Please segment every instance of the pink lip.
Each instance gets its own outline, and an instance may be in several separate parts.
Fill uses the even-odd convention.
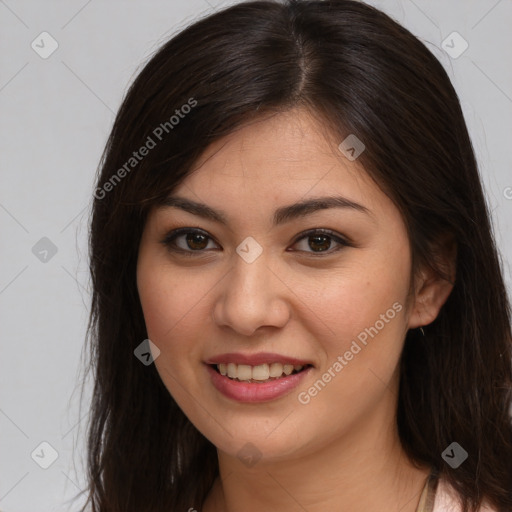
[[[287,394],[296,387],[305,376],[312,368],[311,366],[298,373],[270,381],[266,383],[260,383],[240,382],[223,376],[210,366],[206,365],[207,370],[209,373],[215,388],[225,396],[236,401],[254,403],[270,401],[278,398]]]
[[[300,360],[296,358],[281,355],[273,353],[241,354],[243,353],[228,353],[215,356],[204,362],[209,365],[214,364],[228,363],[243,364],[254,366],[260,365],[266,363],[277,363],[307,366],[305,365],[312,365],[311,361]]]

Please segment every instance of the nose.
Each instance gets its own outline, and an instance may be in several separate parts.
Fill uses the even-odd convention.
[[[227,326],[243,336],[251,336],[259,329],[263,327],[283,328],[290,318],[290,303],[286,295],[289,291],[285,284],[281,281],[276,273],[269,267],[267,259],[262,255],[252,262],[248,263],[238,255],[234,256],[234,264],[232,269],[222,281],[223,284],[213,309],[213,316],[215,323],[219,326]]]

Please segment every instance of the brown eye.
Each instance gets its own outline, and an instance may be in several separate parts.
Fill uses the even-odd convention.
[[[170,252],[179,252],[188,255],[200,254],[212,248],[218,248],[218,247],[210,236],[205,232],[191,228],[182,228],[169,232],[161,242]],[[214,247],[209,246],[209,244],[214,244]]]
[[[331,244],[331,240],[329,236],[323,235],[316,235],[308,237],[309,247],[315,251],[315,252],[319,252],[324,251],[329,249]]]
[[[321,229],[316,229],[301,234],[294,244],[294,246],[299,246],[299,251],[314,255],[323,253],[330,254],[338,251],[344,247],[351,246],[350,243],[339,235],[329,230]],[[338,247],[332,249],[333,245]]]
[[[191,249],[196,250],[200,250],[206,248],[208,240],[208,237],[200,233],[190,233],[186,235],[186,240],[187,246]]]

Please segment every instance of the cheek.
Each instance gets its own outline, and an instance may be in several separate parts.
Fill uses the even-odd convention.
[[[138,274],[138,286],[139,296],[143,312],[149,338],[157,344],[161,350],[161,345],[165,338],[165,333],[171,329],[178,319],[176,305],[177,307],[177,301],[171,287],[167,286],[166,280],[161,278],[161,273],[153,269],[143,268]]]
[[[409,260],[407,250],[388,250],[367,254],[344,268],[324,276],[320,279],[303,281],[302,296],[308,309],[316,314],[308,316],[312,322],[309,327],[322,350],[322,373],[331,371],[324,377],[333,384],[328,384],[329,391],[318,400],[316,407],[331,400],[335,400],[354,408],[353,414],[359,414],[368,403],[377,398],[392,379],[399,360],[407,327],[406,304],[409,281]],[[353,402],[353,396],[361,396],[359,403]]]
[[[305,305],[315,313],[309,328],[316,333],[315,341],[323,350],[322,365],[315,380],[310,387],[301,388],[299,399],[312,418],[329,417],[333,421],[323,427],[334,435],[338,432],[338,425],[348,425],[366,416],[368,411],[382,406],[382,400],[392,399],[392,393],[388,396],[400,356],[406,327],[405,306],[407,279],[391,273],[388,267],[387,273],[374,272],[356,273],[331,279],[317,293],[308,295]],[[317,422],[311,421],[308,428],[317,429]]]
[[[163,355],[175,356],[166,359],[171,365],[185,354],[189,358],[199,351],[200,347],[198,342],[205,331],[205,324],[212,320],[207,298],[209,293],[215,285],[216,280],[208,279],[207,275],[186,271],[179,272],[163,264],[148,264],[140,266],[137,277],[138,281],[139,296],[143,310],[148,336],[159,348]]]
[[[323,277],[312,282],[303,280],[301,287],[296,287],[297,295],[302,297],[305,305],[314,315],[308,315],[316,324],[315,330],[317,334],[325,333],[324,339],[329,345],[329,351],[348,350],[352,340],[359,338],[362,342],[376,332],[375,328],[381,333],[402,333],[405,322],[405,301],[407,297],[408,279],[404,273],[390,271],[389,267],[376,266],[373,270],[368,267],[358,270],[353,268]]]
[[[194,278],[191,274],[184,278],[185,273],[170,269],[165,265],[149,264],[138,268],[138,286],[148,337],[160,350],[160,355],[155,361],[156,368],[165,386],[181,408],[185,411],[190,411],[194,404],[190,396],[200,396],[200,388],[196,382],[201,359],[201,340],[204,341],[205,323],[209,317],[205,297],[210,287],[206,279]],[[183,387],[182,382],[187,382],[187,391]]]

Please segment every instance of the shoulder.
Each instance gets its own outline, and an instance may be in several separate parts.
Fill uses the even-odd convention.
[[[432,512],[460,512],[461,508],[456,491],[444,480],[440,478],[437,488]],[[496,510],[490,507],[490,505],[484,501],[484,502],[479,509],[479,512],[496,512]]]

